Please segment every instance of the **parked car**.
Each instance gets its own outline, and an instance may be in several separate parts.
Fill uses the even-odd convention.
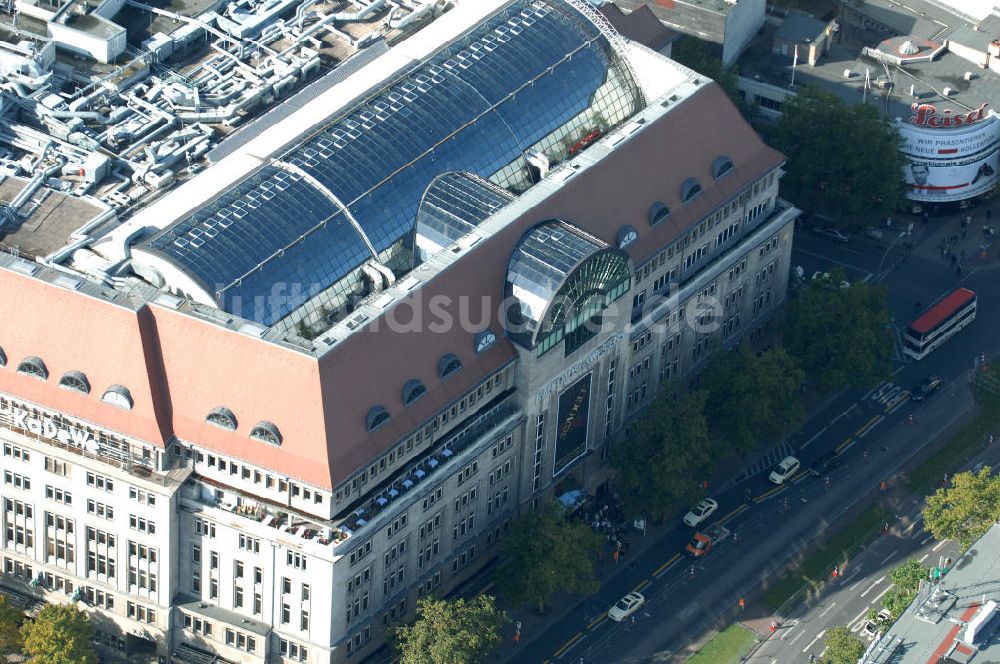
[[[718,509],[718,503],[714,499],[706,498],[701,501],[687,512],[683,519],[684,524],[690,527],[695,527],[713,514]]]
[[[780,485],[793,476],[800,469],[800,463],[798,459],[792,456],[785,456],[774,468],[770,474],[768,479],[773,483]]]
[[[883,607],[874,618],[867,620],[862,628],[861,633],[867,640],[872,641],[878,633],[882,632],[894,622],[891,613]]]
[[[922,380],[920,384],[913,388],[910,397],[913,401],[919,402],[923,401],[941,387],[942,381],[937,375],[930,375]]]
[[[824,476],[828,475],[830,471],[839,466],[841,462],[840,456],[835,451],[830,451],[819,458],[809,469],[809,473],[815,477]]]
[[[813,228],[814,232],[841,243],[846,243],[850,241],[851,237],[845,232],[834,226],[821,226]]]
[[[645,599],[643,595],[637,592],[630,592],[615,603],[608,611],[608,618],[616,622],[620,622],[632,615],[645,603]]]

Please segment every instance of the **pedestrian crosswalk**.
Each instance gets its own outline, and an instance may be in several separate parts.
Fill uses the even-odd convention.
[[[771,468],[786,456],[794,455],[795,451],[791,444],[787,442],[782,442],[768,450],[752,463],[738,476],[730,483],[730,487],[751,478]]]

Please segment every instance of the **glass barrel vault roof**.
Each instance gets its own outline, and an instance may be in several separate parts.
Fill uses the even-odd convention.
[[[557,148],[570,132],[587,126],[586,113],[615,125],[642,108],[642,97],[629,71],[594,24],[561,0],[522,0],[506,7],[402,77],[337,116],[320,131],[276,158],[308,177],[296,177],[289,170],[266,165],[252,177],[150,239],[145,246],[188,272],[214,295],[221,308],[271,324],[412,233],[420,199],[435,176],[450,171],[466,171],[505,185],[503,175],[521,171],[523,150]],[[262,296],[273,304],[251,316],[241,310]],[[281,298],[272,297],[278,284],[285,284]]]
[[[448,172],[435,177],[421,199],[416,216],[415,249],[422,252],[421,258],[434,253],[473,231],[475,227],[515,198],[511,193],[471,173]]]

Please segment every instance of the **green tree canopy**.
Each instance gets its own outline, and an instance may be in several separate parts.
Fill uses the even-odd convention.
[[[681,64],[717,82],[741,112],[746,119],[753,119],[754,109],[742,98],[737,87],[738,77],[738,69],[735,65],[730,67],[724,67],[721,58],[721,46],[689,35],[683,35],[671,45],[671,58]]]
[[[818,209],[839,217],[860,221],[869,221],[881,218],[905,205],[903,174],[906,161],[899,149],[900,139],[898,132],[873,106],[859,103],[850,105],[831,92],[810,85],[786,101],[774,135],[775,145],[787,155],[786,173],[782,180],[784,195],[801,207]]]
[[[497,609],[494,597],[482,594],[471,601],[459,599],[453,601],[424,598],[418,602],[416,622],[412,625],[399,627],[394,630],[397,648],[401,656],[401,664],[474,664],[485,661],[494,653],[501,644],[503,627],[507,620],[506,615]]]
[[[19,652],[22,646],[22,641],[19,629],[20,624],[24,616],[22,612],[9,604],[4,596],[0,595],[0,655],[13,654]]]
[[[21,629],[24,642],[24,653],[29,655],[31,664],[97,664],[97,657],[91,645],[93,629],[86,615],[71,604],[48,604],[42,608],[35,620],[25,622]]]
[[[985,465],[976,475],[969,471],[953,475],[951,487],[938,489],[934,494],[928,497],[923,512],[925,524],[937,540],[952,539],[959,542],[963,553],[1000,518],[1000,478],[992,476],[992,469]]]
[[[863,654],[866,648],[865,642],[844,625],[827,629],[824,639],[824,644],[826,651],[822,659],[823,664],[856,664]]]
[[[597,552],[604,541],[587,525],[566,520],[561,504],[551,502],[528,514],[523,515],[512,526],[510,534],[502,541],[500,561],[495,571],[495,580],[498,591],[517,605],[532,603],[541,612],[549,598],[557,592],[594,593],[599,587],[594,568]]]
[[[890,575],[894,586],[882,597],[882,604],[890,613],[894,619],[898,619],[917,595],[921,581],[928,579],[930,568],[915,560],[911,560],[894,568]]]
[[[627,513],[634,515],[647,515],[656,521],[671,517],[682,507],[697,501],[702,495],[701,483],[709,476],[714,461],[705,413],[706,391],[691,392],[678,397],[671,389],[665,388],[659,393],[637,425],[636,432],[630,440],[623,442],[613,449],[611,464],[617,472],[616,485]]]
[[[798,360],[810,382],[824,392],[833,392],[848,386],[874,385],[889,375],[893,353],[894,341],[890,326],[892,318],[888,303],[888,293],[885,287],[857,281],[848,288],[837,287],[846,278],[842,270],[833,270],[830,280],[812,280],[787,304],[783,340],[788,353]]]
[[[797,430],[805,420],[805,409],[802,398],[806,376],[795,359],[783,349],[771,350],[756,356],[745,343],[734,352],[717,351],[712,356],[702,382],[708,393],[706,412],[711,431],[724,442],[718,447],[726,452],[745,454]]]

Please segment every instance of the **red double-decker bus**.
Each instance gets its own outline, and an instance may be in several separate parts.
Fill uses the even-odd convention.
[[[976,317],[977,299],[975,292],[965,288],[958,288],[940,300],[926,311],[909,326],[903,336],[903,351],[912,358],[920,360],[972,322]]]

